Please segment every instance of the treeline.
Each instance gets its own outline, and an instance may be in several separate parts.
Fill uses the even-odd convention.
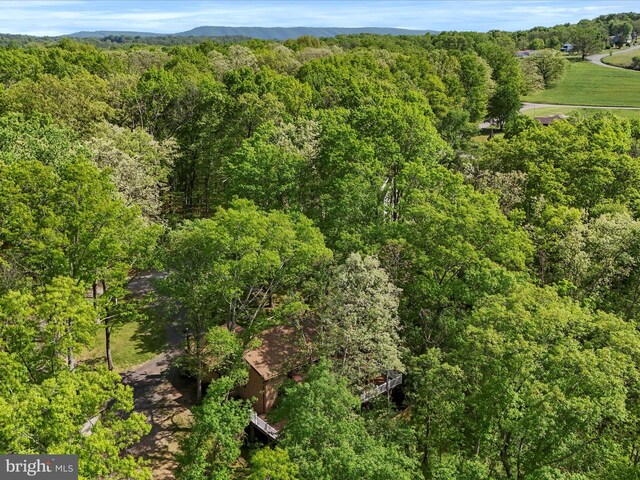
[[[574,43],[579,45],[585,41],[585,37],[594,37],[597,42],[597,47],[594,47],[592,53],[605,47],[614,45],[618,47],[628,43],[629,38],[635,40],[640,32],[640,14],[631,12],[627,13],[613,14],[600,16],[592,20],[582,20],[576,24],[565,24],[552,27],[536,27],[526,31],[520,31],[512,33],[517,47],[522,50],[527,49],[539,50],[545,48],[559,49],[564,43]]]
[[[185,338],[180,364],[200,385],[215,372],[179,455],[178,478],[365,479],[612,479],[640,477],[640,358],[638,256],[640,249],[640,124],[606,115],[555,122],[548,128],[514,114],[533,74],[512,54],[516,46],[510,33],[449,33],[433,37],[341,36],[326,40],[304,37],[282,43],[259,41],[103,49],[66,39],[54,44],[0,49],[0,450],[9,453],[36,452],[79,453],[82,478],[149,478],[149,472],[125,450],[149,430],[141,415],[132,412],[132,394],[109,369],[74,361],[100,328],[108,332],[133,318],[144,321],[144,310],[125,288],[132,274],[143,268],[166,268],[169,274],[159,287],[169,303],[183,309],[178,321]],[[250,407],[230,394],[246,377],[242,354],[262,331],[275,325],[298,326],[312,320],[320,331],[313,356],[322,359],[299,385],[287,385],[275,418],[287,419],[277,448],[253,448],[246,465],[238,464]],[[384,399],[362,413],[357,395],[362,384],[387,368],[405,372],[403,414]],[[486,117],[500,118],[507,134],[477,149],[469,140]],[[81,432],[86,421],[102,412],[90,436]]]

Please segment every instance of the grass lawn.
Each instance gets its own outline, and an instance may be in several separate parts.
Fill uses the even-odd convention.
[[[557,114],[567,115],[569,116],[577,114],[592,115],[601,112],[608,112],[624,118],[635,119],[640,119],[640,110],[603,109],[577,109],[573,107],[541,107],[543,108],[538,108],[527,110],[521,113],[530,117],[539,116],[551,116]]]
[[[640,56],[640,50],[633,50],[635,51],[626,52],[603,57],[601,62],[608,64],[621,67],[629,67],[632,62],[632,58],[636,56]]]
[[[111,334],[111,348],[115,371],[122,372],[143,363],[161,353],[166,343],[166,328],[151,321],[149,325],[136,322],[130,322],[119,327]],[[95,338],[92,345],[78,356],[78,361],[102,363],[106,365],[105,346],[105,337],[104,330],[100,329]]]
[[[627,106],[640,107],[640,72],[628,70],[607,68],[596,65],[586,62],[572,62],[571,67],[564,78],[555,86],[523,98],[525,102],[573,105],[618,106]]]

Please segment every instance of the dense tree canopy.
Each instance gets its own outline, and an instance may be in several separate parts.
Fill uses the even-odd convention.
[[[122,326],[136,324],[153,333],[176,332],[168,355],[187,375],[180,382],[196,393],[192,416],[183,429],[176,475],[182,479],[314,480],[319,479],[640,479],[640,273],[640,123],[606,114],[575,117],[546,126],[519,114],[522,95],[555,85],[568,67],[558,48],[570,41],[582,57],[603,48],[608,36],[624,42],[638,30],[640,15],[629,13],[523,32],[450,32],[420,36],[345,35],[323,39],[307,37],[284,41],[112,37],[84,41],[1,37],[0,64],[0,450],[4,453],[78,453],[81,479],[150,478],[150,470],[128,450],[150,430],[144,416],[134,411],[133,392],[113,369],[111,336]],[[264,445],[248,429],[253,401],[237,399],[248,377],[244,356],[270,327],[303,328],[313,362],[265,380],[278,396],[275,412],[264,417],[281,429],[276,445]],[[128,286],[132,278],[148,268],[163,269],[156,323],[152,323]],[[357,395],[388,371],[403,372],[403,387],[363,404]],[[483,120],[492,119],[505,133],[480,145],[472,139]],[[98,337],[104,341],[108,367],[79,360]],[[516,49],[537,50],[524,60],[514,56]]]

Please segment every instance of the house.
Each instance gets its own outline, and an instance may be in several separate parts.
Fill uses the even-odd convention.
[[[313,361],[311,345],[311,339],[315,332],[312,328],[297,328],[292,326],[280,325],[266,330],[259,335],[260,346],[246,352],[243,357],[245,361],[249,366],[249,376],[247,384],[240,389],[239,394],[244,399],[255,398],[254,410],[259,415],[268,413],[273,407],[278,397],[278,389],[288,376],[292,378],[296,369]]]
[[[574,48],[572,44],[568,43],[565,43],[560,49],[561,52],[569,52],[573,51]]]
[[[524,58],[529,56],[535,51],[531,50],[519,50],[521,51],[516,51],[514,55],[519,58]]]
[[[564,120],[570,117],[565,115],[555,114],[557,115],[547,116],[534,117],[535,120],[539,122],[544,126],[548,126],[555,121],[560,120]]]
[[[304,381],[304,375],[299,372],[316,359],[312,347],[312,339],[318,334],[313,326],[299,327],[280,325],[263,331],[258,337],[261,345],[244,353],[243,357],[249,368],[249,375],[247,383],[238,389],[237,394],[244,399],[255,399],[250,423],[273,440],[277,439],[281,425],[270,425],[265,415],[272,410],[278,398],[278,390],[287,378],[300,382]],[[402,373],[389,371],[362,388],[361,402],[365,403],[377,396],[385,393],[389,394],[391,390],[402,383]]]

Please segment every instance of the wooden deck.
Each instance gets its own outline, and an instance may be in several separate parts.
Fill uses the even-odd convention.
[[[361,395],[361,402],[365,403],[376,397],[389,391],[402,383],[403,378],[401,373],[397,372],[389,372],[389,373],[385,382],[379,385],[369,385]],[[253,410],[250,417],[250,423],[272,440],[277,440],[279,435],[279,428],[267,422],[264,415],[260,416]]]
[[[269,424],[266,420],[262,418],[254,411],[251,412],[250,423],[252,424],[259,430],[273,440],[277,440],[279,433],[277,429],[273,426]]]

